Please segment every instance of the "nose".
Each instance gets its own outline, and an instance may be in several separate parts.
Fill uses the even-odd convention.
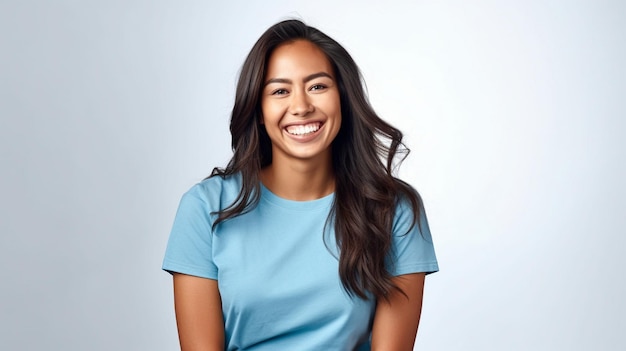
[[[306,92],[294,92],[291,99],[289,109],[289,113],[295,116],[299,116],[301,117],[313,112],[314,108]]]

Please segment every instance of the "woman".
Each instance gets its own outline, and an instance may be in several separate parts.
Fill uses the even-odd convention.
[[[259,39],[245,60],[238,83],[230,127],[234,155],[225,169],[216,168],[208,178],[191,188],[181,199],[162,268],[173,274],[175,305],[181,348],[186,350],[412,350],[419,321],[425,275],[438,270],[428,227],[419,196],[413,188],[392,176],[392,163],[401,145],[402,133],[377,117],[367,100],[357,66],[345,49],[323,33],[296,20],[288,20],[272,26]]]

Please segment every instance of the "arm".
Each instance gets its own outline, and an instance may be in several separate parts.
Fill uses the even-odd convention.
[[[389,300],[379,299],[377,303],[373,325],[372,336],[372,351],[412,351],[413,349],[421,313],[423,290],[425,277],[425,273],[415,273],[398,276],[393,279],[394,283],[403,290],[407,297],[400,292],[395,290],[390,293]]]
[[[221,302],[217,281],[178,273],[173,273],[174,294],[176,317],[181,349],[183,351],[224,351],[224,326]]]

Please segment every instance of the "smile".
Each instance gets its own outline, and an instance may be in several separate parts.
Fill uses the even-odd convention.
[[[314,133],[320,129],[322,124],[321,122],[313,122],[315,123],[311,123],[302,125],[294,125],[286,127],[285,129],[289,134],[298,136],[310,134]]]

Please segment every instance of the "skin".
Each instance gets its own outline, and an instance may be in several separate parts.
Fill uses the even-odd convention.
[[[377,351],[412,351],[413,349],[421,313],[423,290],[425,277],[425,273],[416,273],[412,274],[402,275],[392,279],[395,284],[402,289],[407,296],[397,291],[391,293],[388,302],[381,298],[377,302],[372,333],[372,350]]]
[[[173,274],[175,310],[181,351],[224,351],[224,325],[221,307],[221,300],[217,281],[209,279],[175,273]]]
[[[280,46],[270,55],[265,83],[262,93],[261,104],[264,125],[272,142],[273,162],[261,171],[261,180],[265,186],[278,196],[288,199],[301,201],[317,199],[334,192],[335,183],[331,160],[332,152],[331,145],[341,126],[340,96],[331,64],[321,50],[308,41],[298,40]],[[224,327],[218,281],[174,273],[174,292],[177,323],[182,351],[211,351],[224,349]],[[407,296],[395,291],[391,293],[388,300],[378,300],[373,324],[372,339],[372,351],[412,351],[420,318],[424,281],[424,273],[403,275],[392,279]],[[292,126],[312,123],[318,123],[322,126],[318,131],[307,136],[294,136],[287,131]]]

